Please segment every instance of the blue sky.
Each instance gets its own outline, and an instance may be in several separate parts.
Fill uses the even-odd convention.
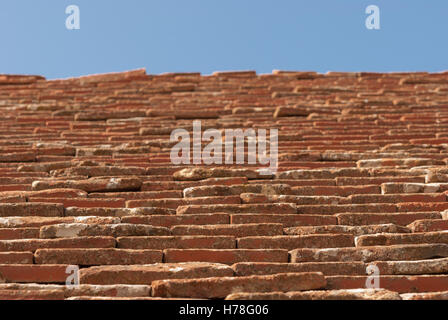
[[[199,72],[206,74],[223,70],[255,70],[259,73],[270,73],[274,69],[288,70],[339,71],[442,71],[448,69],[448,0],[423,1],[417,0],[223,0],[0,0],[0,73],[19,74],[39,74],[51,79],[98,73],[121,71],[145,67],[150,74],[169,72]],[[365,26],[366,15],[365,10],[368,5],[376,5],[380,8],[381,30],[368,30]],[[73,4],[80,7],[81,30],[67,30],[65,7]]]

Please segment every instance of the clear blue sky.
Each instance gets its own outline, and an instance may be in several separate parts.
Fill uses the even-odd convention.
[[[0,73],[25,74],[40,74],[50,79],[133,69],[145,67],[150,74],[192,71],[208,74],[218,70],[255,70],[259,73],[269,73],[274,69],[290,70],[341,71],[440,71],[448,70],[448,1],[443,0],[258,0],[52,0],[0,0]],[[65,26],[66,15],[65,8],[72,3],[80,7],[81,29],[69,31]],[[366,7],[373,4],[381,9],[381,30],[369,30],[365,27]]]

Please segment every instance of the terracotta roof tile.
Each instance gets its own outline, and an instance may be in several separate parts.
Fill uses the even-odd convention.
[[[41,76],[0,75],[0,283],[0,299],[165,299],[169,298],[270,299],[438,299],[447,297],[448,217],[448,104],[448,73],[397,73],[281,71],[260,75],[253,71],[216,72],[206,76],[196,73],[172,73],[152,75],[140,70],[47,81]],[[249,164],[249,137],[242,151],[232,146],[233,154],[220,156],[221,164],[194,163],[193,151],[188,157],[189,163],[173,163],[170,154],[177,142],[170,138],[174,129],[184,129],[193,137],[195,121],[201,121],[201,134],[211,128],[220,133],[222,142],[227,129],[267,129],[266,138],[257,140],[258,144],[278,139],[278,163],[273,172],[259,161]],[[65,286],[68,265],[80,267],[80,286]],[[371,267],[379,269],[380,289],[365,288]],[[243,154],[245,162],[237,163],[237,156]],[[278,129],[278,135],[268,135]]]

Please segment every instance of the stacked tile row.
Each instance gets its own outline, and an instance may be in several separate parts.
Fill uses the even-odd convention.
[[[443,299],[448,297],[448,132],[448,73],[327,73],[275,71],[271,74],[258,75],[253,71],[219,72],[206,76],[196,73],[147,74],[144,69],[127,72],[48,81],[38,76],[0,75],[0,299],[423,299]],[[173,130],[182,128],[192,133],[194,120],[200,120],[202,129],[278,129],[278,171],[267,175],[263,164],[173,164],[169,154],[176,142],[169,139]],[[65,285],[74,267],[79,268],[79,286]],[[370,270],[378,270],[379,287],[372,289],[367,285],[374,275]]]

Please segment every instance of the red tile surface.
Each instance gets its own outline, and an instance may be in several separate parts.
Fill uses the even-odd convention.
[[[280,299],[446,299],[448,295],[448,210],[448,96],[448,73],[345,73],[281,72],[259,75],[252,71],[218,72],[206,77],[196,73],[147,74],[144,69],[127,72],[48,81],[38,76],[0,76],[0,299],[144,299],[177,298]],[[262,176],[259,164],[175,165],[170,161],[170,132],[181,127],[192,133],[194,120],[201,120],[203,129],[278,129],[278,172]],[[79,267],[80,286],[65,286],[68,266]],[[367,287],[372,266],[378,269],[379,289]]]

